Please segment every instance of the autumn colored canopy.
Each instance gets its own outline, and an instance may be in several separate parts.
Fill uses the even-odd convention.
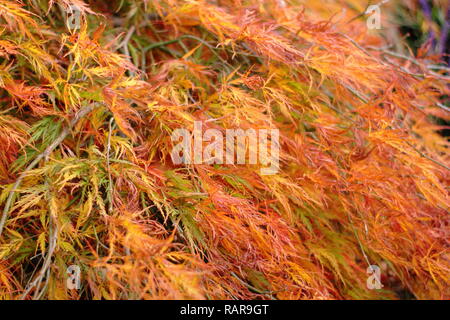
[[[449,299],[449,142],[441,133],[443,122],[450,120],[448,103],[450,76],[443,49],[436,49],[445,29],[421,13],[423,28],[435,37],[413,50],[393,22],[396,9],[419,16],[419,2],[394,0],[381,4],[381,30],[368,28],[367,1],[359,0],[186,0],[113,0],[109,1],[55,0],[0,0],[0,299]],[[280,163],[277,174],[263,175],[259,164],[174,164],[170,155],[175,144],[170,135],[177,129],[194,130],[194,122],[202,122],[202,130],[251,129],[279,129]],[[382,288],[367,288],[368,266],[380,267]],[[67,287],[68,267],[79,266],[82,278],[78,290]],[[445,1],[431,1],[434,8],[445,15],[450,5]]]

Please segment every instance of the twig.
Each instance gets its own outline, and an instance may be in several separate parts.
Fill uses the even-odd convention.
[[[114,117],[111,117],[110,121],[109,122],[109,131],[107,143],[107,167],[109,183],[108,194],[109,192],[109,201],[108,210],[110,214],[112,213],[113,205],[112,201],[113,197],[113,192],[112,179],[110,167],[110,154],[111,144],[112,124],[113,120],[114,122]]]
[[[56,138],[52,144],[48,146],[45,150],[34,159],[19,176],[9,193],[8,197],[5,204],[0,222],[0,237],[1,237],[4,226],[7,219],[9,215],[9,211],[13,203],[13,199],[16,192],[22,181],[27,174],[31,170],[43,159],[47,159],[50,154],[61,144],[70,132],[71,130],[78,122],[81,119],[89,113],[94,109],[94,105],[90,105],[84,107],[77,112],[74,117],[70,122],[68,126],[63,129],[60,135]]]
[[[56,219],[57,214],[51,210],[52,206],[50,204],[50,224],[49,243],[49,247],[48,252],[45,258],[45,260],[41,269],[35,280],[31,283],[21,297],[21,300],[25,299],[31,290],[36,287],[35,293],[33,297],[34,300],[38,299],[43,293],[46,287],[48,282],[49,270],[53,255],[57,245],[58,233],[58,228]],[[47,278],[43,288],[40,291],[39,289],[46,273],[47,273]]]
[[[450,168],[444,164],[440,162],[439,161],[432,158],[423,153],[410,143],[407,141],[405,142],[412,148],[421,156],[427,159],[444,168],[450,171]]]
[[[352,228],[355,235],[357,241],[360,247],[360,249],[366,262],[370,267],[372,264],[369,259],[364,249],[364,247],[358,235],[358,233],[354,225],[353,219],[352,218],[350,214],[346,211],[347,216],[349,220],[351,227]],[[367,232],[367,227],[366,222],[362,219],[364,223],[366,232]]]
[[[448,73],[450,73],[450,68],[444,66],[434,65],[427,65],[427,68],[434,70],[443,70]]]
[[[350,37],[345,34],[339,33],[346,38],[355,46],[362,51],[376,62],[381,64],[389,68],[392,66],[397,68],[402,72],[408,74],[412,76],[420,79],[425,77],[425,74],[416,74],[409,71],[405,67],[400,66],[386,58],[388,64],[381,60],[377,58],[369,52],[365,48],[361,46],[354,40]],[[437,78],[449,81],[450,77],[444,76],[435,72],[431,71],[429,67],[420,63],[414,58],[384,49],[378,48],[371,46],[367,46],[368,49],[379,51],[384,54],[393,56],[394,57],[407,60],[421,68],[427,69],[428,73],[432,75]]]
[[[450,78],[446,76],[439,74],[435,72],[431,71],[431,69],[440,70],[445,70],[447,73],[449,69],[445,67],[433,66],[429,66],[421,63],[414,58],[398,53],[389,50],[381,49],[376,48],[371,46],[366,47],[373,50],[377,50],[386,55],[389,55],[397,58],[406,60],[414,64],[420,68],[424,68],[425,69],[432,75],[438,78],[445,80],[449,80]],[[416,77],[418,76],[422,76],[423,78],[423,75],[415,74],[410,72],[404,68],[400,66],[397,65],[391,61],[387,60],[390,64],[398,67],[404,72]]]
[[[441,103],[438,102],[437,105],[438,107],[448,112],[450,112],[450,108]]]
[[[119,44],[118,49],[122,49],[128,60],[128,61],[132,62],[131,61],[130,53],[128,48],[128,44],[135,31],[135,27],[133,26],[132,26],[127,33],[123,41]],[[134,72],[130,70],[128,70],[129,74],[132,76],[134,76]]]

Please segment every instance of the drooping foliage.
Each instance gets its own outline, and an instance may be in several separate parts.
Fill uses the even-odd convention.
[[[415,51],[389,40],[400,39],[390,14],[401,2],[418,11],[416,1],[392,1],[382,6],[383,30],[368,30],[364,13],[368,2],[360,0],[309,1],[297,0],[153,0],[91,1],[73,0],[0,0],[0,208],[0,299],[342,299],[449,298],[449,170],[448,141],[440,135],[436,118],[448,120],[449,73],[440,56],[426,43]],[[203,121],[203,130],[237,128],[280,129],[280,171],[273,175],[261,175],[258,165],[173,165],[171,133],[178,128],[193,129],[194,121]],[[366,285],[368,265],[380,265],[383,289],[370,291]],[[82,270],[81,288],[73,291],[67,287],[67,267],[77,264]],[[81,12],[77,26],[67,19],[75,5]],[[449,7],[445,0],[434,3],[445,14]]]

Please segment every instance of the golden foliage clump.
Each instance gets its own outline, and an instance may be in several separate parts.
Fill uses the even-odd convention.
[[[449,92],[449,72],[426,44],[415,53],[390,51],[392,35],[368,29],[364,15],[366,0],[311,1],[295,0],[143,0],[100,1],[64,0],[0,0],[0,207],[0,299],[393,299],[409,296],[421,299],[449,299],[449,142],[440,135],[436,118],[449,120],[449,108],[445,105]],[[192,129],[195,121],[203,121],[203,130],[241,128],[278,129],[280,133],[280,171],[275,175],[261,175],[259,165],[173,164],[171,133],[178,128]],[[380,265],[382,290],[367,290],[368,266]],[[73,264],[81,267],[81,289],[67,288],[67,268]],[[386,12],[398,3],[393,1],[385,6]]]

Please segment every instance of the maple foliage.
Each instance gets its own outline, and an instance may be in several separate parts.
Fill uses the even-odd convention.
[[[403,291],[419,299],[449,299],[449,145],[435,119],[450,120],[447,100],[450,80],[448,70],[428,43],[415,52],[403,48],[403,54],[389,49],[392,36],[368,29],[364,17],[367,1],[239,0],[147,0],[97,1],[67,0],[0,1],[0,207],[0,299],[397,299]],[[254,128],[280,130],[280,171],[274,175],[261,175],[259,165],[174,165],[170,156],[173,145],[171,134],[177,128],[193,129],[194,121],[203,121],[203,129]],[[367,290],[367,266],[378,265],[382,268],[382,290]],[[80,291],[66,288],[68,266],[80,265],[83,277]],[[66,15],[75,5],[81,11],[79,29],[68,28]],[[403,1],[412,10],[417,10],[417,1]],[[436,5],[448,10],[446,1],[435,1]],[[394,0],[384,7],[387,11],[398,5]],[[425,28],[439,32],[435,25],[427,24]],[[385,14],[382,23],[392,23]]]

